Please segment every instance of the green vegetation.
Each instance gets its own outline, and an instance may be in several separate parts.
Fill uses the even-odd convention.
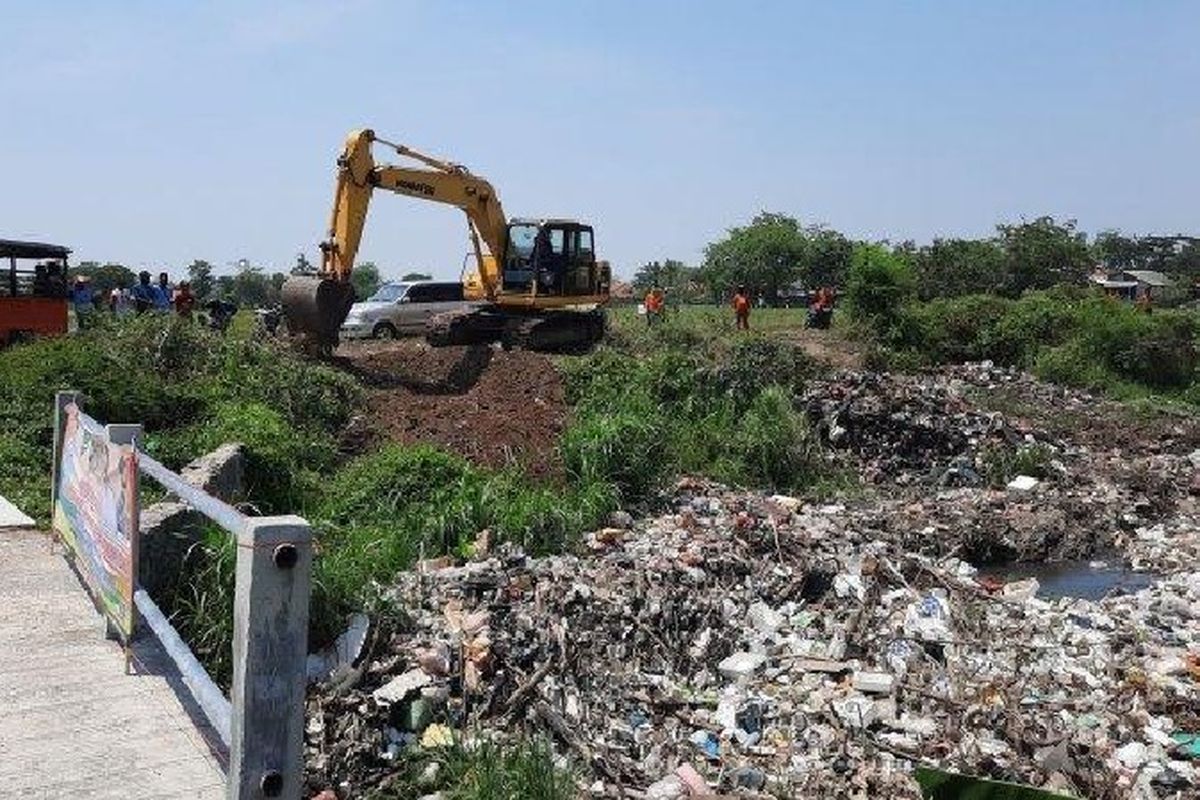
[[[648,501],[664,479],[681,473],[704,475],[735,484],[780,490],[797,490],[813,485],[820,473],[815,448],[804,418],[794,401],[812,364],[798,346],[761,334],[729,338],[730,316],[711,309],[677,309],[654,330],[627,316],[615,319],[612,341],[589,356],[564,362],[569,399],[575,410],[575,422],[565,434],[562,447],[567,468],[575,481],[612,483],[626,504]]]
[[[438,792],[448,800],[568,800],[577,796],[575,781],[570,770],[556,766],[553,750],[547,742],[536,739],[511,743],[483,741],[468,747],[458,743],[445,747],[429,749],[408,748],[404,752],[386,786],[369,795],[370,800],[401,800]]]
[[[1110,392],[1124,398],[1153,392],[1193,402],[1200,401],[1200,348],[1200,314],[1181,310],[1160,310],[1150,314],[1082,288],[1058,287],[1049,290],[1029,292],[1016,301],[992,295],[972,295],[901,305],[887,318],[862,314],[859,319],[873,330],[891,363],[914,365],[990,359],[1000,364],[1026,367],[1049,381]]]
[[[419,558],[446,554],[467,555],[478,532],[489,528],[497,540],[513,540],[536,554],[562,551],[579,532],[598,526],[617,505],[609,485],[585,482],[568,487],[536,486],[518,473],[481,470],[460,458],[428,446],[406,447],[391,445],[354,460],[336,473],[311,509],[310,518],[319,531],[321,552],[315,566],[313,608],[314,639],[324,641],[338,632],[346,614],[365,605],[379,605],[372,587],[381,585]]]

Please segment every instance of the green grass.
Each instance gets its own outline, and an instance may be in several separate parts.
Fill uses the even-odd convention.
[[[716,309],[688,307],[654,328],[634,326],[632,333],[621,327],[630,321],[618,319],[611,340],[589,356],[562,362],[575,417],[562,442],[564,461],[574,481],[612,483],[626,504],[650,502],[665,480],[680,473],[700,474],[739,485],[780,490],[802,489],[812,484],[820,472],[814,444],[795,400],[815,366],[797,345],[766,334],[722,331]]]
[[[552,747],[541,739],[508,742],[481,741],[469,748],[457,743],[448,747],[405,751],[387,787],[368,794],[369,800],[399,800],[439,792],[447,800],[570,800],[578,795],[572,770],[556,766]]]

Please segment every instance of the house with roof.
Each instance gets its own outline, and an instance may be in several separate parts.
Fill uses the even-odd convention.
[[[1155,304],[1176,300],[1182,292],[1173,280],[1162,272],[1151,270],[1123,270],[1111,272],[1099,269],[1091,277],[1091,282],[1108,294],[1126,301],[1133,302],[1145,297]]]

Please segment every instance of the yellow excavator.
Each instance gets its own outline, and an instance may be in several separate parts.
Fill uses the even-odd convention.
[[[506,219],[493,185],[460,165],[434,158],[377,137],[372,130],[352,131],[337,162],[337,180],[328,238],[321,246],[321,267],[316,276],[292,276],[282,288],[283,311],[290,333],[303,335],[321,351],[328,352],[338,344],[338,333],[355,299],[350,279],[372,195],[377,188],[418,199],[457,206],[466,214],[474,264],[462,274],[464,299],[471,303],[467,310],[438,315],[427,323],[426,338],[433,346],[470,345],[499,342],[502,346],[552,352],[579,352],[590,348],[603,337],[611,274],[608,263],[596,260],[593,227],[570,219]],[[376,164],[371,150],[376,143],[422,166]]]

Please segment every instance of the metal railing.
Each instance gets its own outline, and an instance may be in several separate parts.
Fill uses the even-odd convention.
[[[303,740],[312,540],[308,522],[297,516],[252,517],[191,485],[140,449],[140,426],[120,426],[122,437],[135,447],[138,471],[161,485],[179,499],[230,533],[237,545],[234,621],[232,691],[227,699],[151,597],[136,584],[138,525],[133,525],[133,602],[138,620],[155,635],[174,662],[189,693],[229,750],[226,784],[229,800],[257,798],[300,798],[303,790]],[[57,492],[64,408],[81,402],[77,392],[59,392],[56,401],[55,488]],[[80,423],[102,431],[118,427],[104,427],[80,412]]]

